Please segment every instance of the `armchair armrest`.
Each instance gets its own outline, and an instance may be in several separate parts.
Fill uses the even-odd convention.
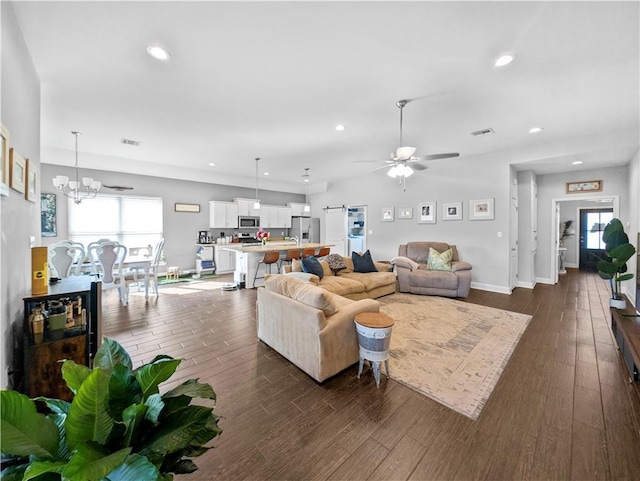
[[[472,268],[471,264],[467,262],[463,261],[453,261],[452,264],[451,268],[451,272],[454,272],[466,270],[471,270]]]
[[[407,257],[403,256],[398,256],[393,258],[390,262],[398,267],[406,268],[412,271],[420,268],[420,264]]]

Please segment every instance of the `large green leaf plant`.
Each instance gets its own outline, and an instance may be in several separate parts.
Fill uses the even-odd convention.
[[[628,235],[624,232],[624,227],[621,221],[614,217],[605,227],[603,234],[603,240],[605,244],[605,249],[606,259],[599,258],[597,265],[598,274],[601,278],[609,280],[612,292],[612,299],[618,300],[622,300],[621,286],[621,282],[632,279],[634,275],[627,272],[627,261],[632,258],[636,251],[633,245],[629,243]]]
[[[74,396],[71,402],[42,397],[33,399],[12,390],[0,390],[1,425],[0,450],[4,456],[12,458],[12,465],[0,472],[0,478],[5,481],[22,480],[48,481],[53,480],[86,481],[98,480],[117,481],[173,480],[173,474],[191,473],[198,469],[192,459],[210,449],[204,445],[221,433],[213,407],[191,404],[194,398],[205,399],[204,403],[215,404],[216,396],[211,386],[192,379],[161,395],[157,386],[173,375],[181,361],[162,354],[134,370],[129,354],[116,341],[105,338],[95,357],[92,369],[68,360],[62,361],[62,375]],[[39,403],[45,413],[39,413],[35,401]]]

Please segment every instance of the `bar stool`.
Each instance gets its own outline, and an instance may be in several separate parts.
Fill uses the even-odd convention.
[[[315,248],[304,248],[302,254],[302,258],[309,257],[315,257]]]
[[[330,254],[330,248],[328,247],[322,247],[321,249],[320,247],[318,254],[315,255],[315,257],[324,257]]]
[[[260,264],[264,264],[265,268],[265,276],[266,272],[267,264],[269,267],[269,273],[272,274],[272,265],[278,263],[281,254],[277,251],[273,252],[268,252],[264,253],[263,257],[257,264],[255,276],[254,275],[253,287],[255,287],[255,283],[256,279],[262,279],[266,276],[261,277],[257,277],[258,272]]]
[[[283,262],[289,262],[287,263],[291,264],[293,259],[299,260],[301,251],[299,249],[295,249],[293,250],[289,250],[284,258],[280,261],[280,265],[279,269],[281,272],[282,266]]]

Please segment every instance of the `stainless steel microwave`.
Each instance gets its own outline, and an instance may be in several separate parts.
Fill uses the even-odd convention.
[[[260,218],[256,216],[239,216],[239,228],[259,228],[260,226]]]

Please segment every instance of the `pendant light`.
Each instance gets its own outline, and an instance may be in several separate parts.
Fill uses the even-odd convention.
[[[84,189],[81,188],[78,160],[78,136],[83,134],[77,131],[70,132],[75,136],[75,180],[70,181],[68,176],[58,175],[52,179],[53,184],[56,189],[64,195],[73,199],[74,203],[80,204],[83,199],[95,198],[102,185],[101,181],[96,181],[90,177],[82,177],[82,185]]]
[[[304,181],[305,183],[305,204],[303,210],[303,212],[307,212],[306,213],[310,212],[310,206],[308,202],[308,193],[309,173],[309,168],[305,168],[305,173],[303,177],[305,177]]]
[[[253,209],[255,210],[259,210],[261,206],[260,207],[260,202],[258,196],[258,165],[260,158],[255,158],[256,164],[256,182],[255,197],[255,201],[253,205]]]

